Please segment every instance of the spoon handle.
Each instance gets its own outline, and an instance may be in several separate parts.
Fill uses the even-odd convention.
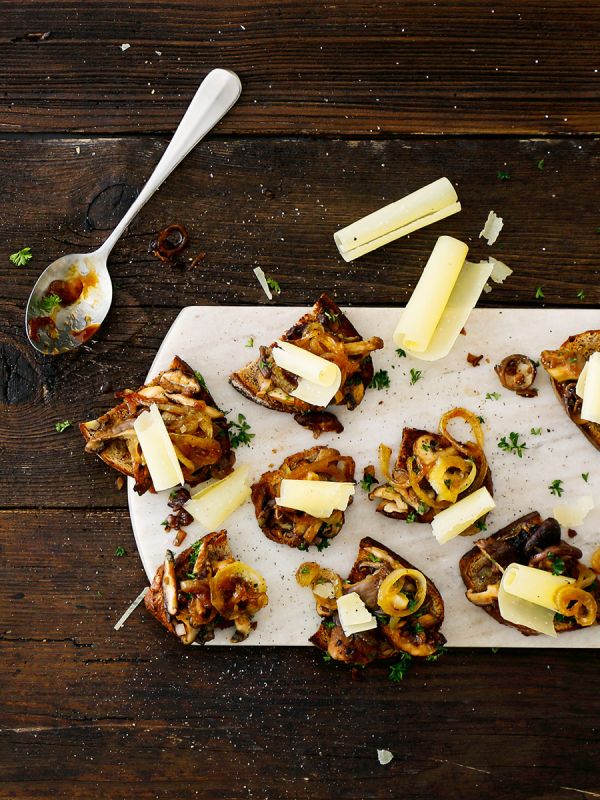
[[[148,181],[119,224],[97,252],[107,258],[121,235],[137,214],[170,174],[204,136],[216,125],[235,103],[241,94],[241,83],[236,73],[223,69],[214,69],[203,80],[185,113],[168,146]]]

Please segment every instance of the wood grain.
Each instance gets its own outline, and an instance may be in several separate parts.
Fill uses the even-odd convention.
[[[4,250],[0,255],[0,281],[4,298],[0,322],[0,495],[2,507],[86,507],[125,506],[126,498],[114,488],[114,475],[96,458],[84,455],[77,430],[55,433],[55,421],[92,419],[111,405],[113,390],[140,385],[160,343],[181,306],[208,303],[267,303],[251,269],[259,264],[283,286],[276,303],[309,305],[326,288],[343,304],[388,305],[407,301],[438,234],[447,233],[469,240],[474,260],[493,254],[515,268],[514,276],[482,298],[482,305],[597,305],[600,300],[597,277],[598,209],[593,199],[600,152],[598,140],[523,141],[474,139],[368,141],[246,140],[211,140],[197,149],[146,207],[116,249],[110,265],[115,285],[114,306],[96,342],[70,355],[53,358],[36,355],[25,339],[22,314],[31,286],[41,268],[62,253],[91,250],[101,242],[126,209],[165,145],[163,140],[135,138],[111,139],[34,139],[0,141],[0,164]],[[465,210],[443,222],[346,265],[338,255],[332,239],[333,230],[445,173],[455,181]],[[148,244],[156,231],[177,220],[186,224],[192,237],[187,259],[202,249],[207,257],[193,270],[185,259],[180,266],[166,267],[148,254]],[[506,221],[497,245],[490,248],[477,236],[491,207]],[[35,257],[24,269],[8,262],[8,253],[26,244],[31,246]],[[498,180],[497,170],[509,171],[510,180]],[[534,299],[537,286],[543,287],[544,301]],[[18,152],[19,175],[11,169]],[[15,464],[21,483],[15,485]]]
[[[173,131],[200,80],[211,67],[222,66],[237,70],[244,84],[243,99],[222,124],[221,132],[244,134],[356,135],[496,133],[515,134],[599,133],[600,127],[597,40],[600,30],[600,8],[593,2],[490,2],[471,0],[467,3],[346,0],[340,4],[246,0],[239,2],[181,0],[167,5],[159,0],[91,3],[62,0],[52,4],[34,0],[19,5],[3,0],[0,54],[3,71],[0,130],[102,133]],[[25,35],[36,31],[51,33],[46,41],[29,42]]]
[[[140,608],[120,632],[111,627],[144,582],[126,512],[55,511],[1,512],[0,705],[2,709],[0,795],[9,798],[83,797],[164,798],[186,793],[203,798],[340,798],[344,800],[393,798],[408,787],[413,798],[454,797],[576,798],[562,786],[593,792],[599,784],[595,745],[600,732],[593,693],[597,665],[594,652],[452,650],[437,662],[415,665],[402,684],[389,682],[385,665],[358,673],[323,662],[317,650],[280,648],[191,648],[186,651]],[[377,747],[392,750],[395,759],[385,768],[377,763]],[[124,559],[114,556],[116,546],[127,548]]]

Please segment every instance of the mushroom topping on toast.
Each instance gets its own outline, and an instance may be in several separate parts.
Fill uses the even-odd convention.
[[[347,580],[342,581],[338,575],[311,562],[301,565],[295,575],[302,586],[310,586],[317,602],[317,610],[322,620],[320,627],[309,640],[333,659],[355,665],[365,665],[373,661],[391,659],[403,654],[413,657],[433,658],[446,641],[440,630],[444,617],[444,605],[441,595],[431,580],[406,560],[370,537],[360,540],[358,555]],[[342,606],[345,599],[351,595],[358,596],[362,612],[373,619],[370,625],[353,625],[345,618]]]
[[[278,504],[282,488],[282,481],[305,482],[307,491],[314,487],[310,485],[322,481],[348,485],[354,482],[355,461],[350,457],[341,455],[335,448],[316,446],[287,457],[278,469],[264,473],[252,487],[251,496],[259,526],[267,538],[294,548],[306,549],[313,544],[320,550],[329,545],[330,541],[340,532],[345,520],[344,510],[334,506],[327,516],[315,516],[307,511]],[[346,505],[352,502],[352,497],[348,497]]]
[[[595,573],[581,562],[582,551],[561,539],[561,527],[553,517],[543,520],[539,513],[534,511],[518,519],[491,536],[477,540],[474,547],[460,559],[460,573],[467,589],[466,596],[469,601],[479,606],[501,624],[517,628],[524,636],[537,635],[538,631],[522,624],[505,619],[501,614],[499,596],[503,574],[510,565],[521,565],[543,571],[554,576],[560,576],[570,581],[556,593],[559,611],[553,618],[553,630],[558,633],[585,627],[600,621],[600,586]]]
[[[493,490],[491,474],[483,449],[484,437],[479,419],[471,412],[463,408],[455,408],[442,415],[438,434],[415,428],[404,428],[400,447],[395,465],[390,469],[391,449],[382,443],[379,447],[379,461],[384,480],[370,491],[369,499],[378,501],[377,511],[391,518],[419,522],[430,522],[437,513],[476,491],[483,486],[492,494]],[[471,428],[476,441],[460,442],[448,431],[448,423],[454,418],[462,418]]]
[[[281,336],[280,342],[288,343],[337,366],[341,374],[339,386],[333,397],[326,405],[346,406],[350,411],[360,404],[373,377],[373,366],[370,353],[383,347],[383,340],[377,336],[364,340],[334,301],[324,292],[311,311],[303,316],[297,323]],[[293,394],[298,388],[298,376],[278,365],[274,357],[274,350],[279,343],[275,342],[269,346],[261,346],[259,357],[230,376],[230,384],[242,394],[257,403],[274,410],[293,414],[299,424],[312,430],[316,438],[324,431],[340,432],[344,428],[332,413],[323,411],[324,406],[314,404]]]
[[[86,442],[85,452],[95,453],[107,464],[135,480],[135,491],[139,494],[155,491],[150,473],[145,461],[134,426],[136,419],[153,405],[157,406],[180,464],[185,481],[192,487],[211,478],[223,478],[232,471],[235,457],[230,445],[227,421],[223,412],[218,409],[209,391],[187,363],[176,356],[169,367],[150,382],[136,391],[125,390],[115,395],[123,401],[97,419],[81,423],[79,427]]]
[[[172,633],[178,636],[183,644],[197,643],[202,644],[214,638],[214,629],[234,625],[236,629],[231,642],[243,641],[257,626],[252,617],[268,603],[265,582],[261,575],[249,566],[234,559],[227,538],[226,530],[208,534],[174,558],[171,551],[167,551],[164,564],[160,566],[145,597],[146,608]]]
[[[600,330],[590,330],[569,337],[558,350],[543,350],[540,359],[542,365],[549,375],[554,392],[570,419],[596,448],[600,450],[600,424],[582,418],[582,398],[576,391],[578,380],[588,361],[593,354],[600,351]]]

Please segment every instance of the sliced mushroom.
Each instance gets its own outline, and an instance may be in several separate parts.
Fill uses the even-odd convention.
[[[466,593],[467,599],[477,605],[488,605],[498,598],[499,583],[495,584],[488,584],[484,591],[476,592],[470,589],[468,589]]]
[[[172,551],[167,550],[165,555],[163,576],[162,583],[163,594],[166,612],[170,617],[174,617],[178,613],[177,588],[177,580],[175,572],[175,563]]]
[[[530,358],[521,354],[515,354],[505,357],[500,364],[494,367],[502,385],[509,390],[515,392],[521,396],[528,397],[532,397],[537,395],[537,389],[532,388],[537,373],[536,366]]]

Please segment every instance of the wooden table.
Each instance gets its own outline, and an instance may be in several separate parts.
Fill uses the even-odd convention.
[[[347,265],[336,255],[333,230],[444,174],[457,185],[464,211],[443,223],[443,232],[472,239],[472,254],[485,255],[477,234],[491,207],[506,219],[496,253],[514,269],[514,277],[482,299],[485,305],[598,305],[600,73],[600,8],[596,2],[356,2],[154,1],[2,0],[0,143],[1,252],[0,385],[1,616],[0,620],[1,798],[200,798],[228,800],[430,798],[563,800],[600,797],[598,652],[453,650],[436,664],[416,664],[403,684],[391,683],[384,665],[355,676],[309,649],[183,649],[140,609],[118,633],[113,623],[145,584],[128,520],[126,497],[99,460],[85,455],[75,424],[110,407],[110,389],[139,385],[178,309],[188,304],[267,302],[251,272],[257,264],[281,282],[280,304],[308,304],[325,287],[343,304],[404,303],[441,228],[432,228]],[[103,240],[129,205],[160,155],[201,78],[214,65],[235,69],[245,84],[241,102],[152,199],[115,250],[110,264],[116,289],[113,308],[97,340],[72,355],[43,359],[27,344],[23,328],[24,305],[37,272],[61,253],[91,250]],[[206,251],[199,267],[165,268],[147,253],[152,234],[171,222],[184,222],[192,236],[190,255]],[[7,254],[29,245],[35,256],[27,268],[10,265]],[[379,766],[377,747],[394,752],[392,764]],[[75,425],[61,434],[53,426],[66,418]]]

